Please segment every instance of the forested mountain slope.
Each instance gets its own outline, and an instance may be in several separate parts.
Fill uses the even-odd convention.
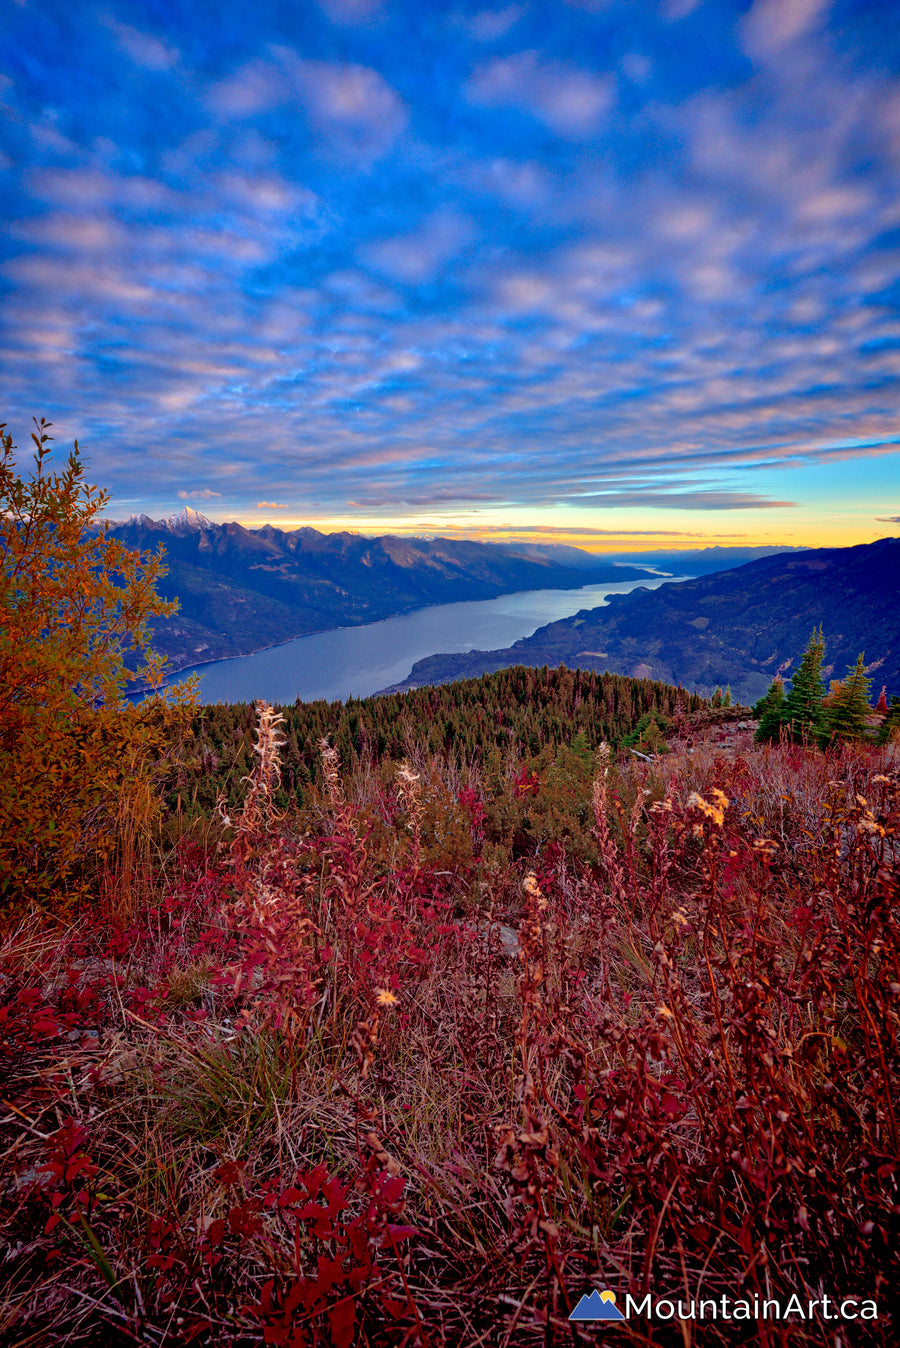
[[[889,693],[900,691],[900,538],[886,538],[868,545],[775,554],[723,572],[612,597],[608,605],[547,625],[508,649],[433,656],[416,663],[404,687],[449,681],[514,665],[558,665],[616,672],[682,685],[705,695],[729,684],[735,696],[750,704],[760,697],[778,672],[789,678],[803,653],[812,628],[822,624],[826,646],[824,672],[826,678],[841,678],[863,649],[874,684],[886,684]]]
[[[408,693],[340,701],[297,702],[279,709],[284,718],[280,781],[274,797],[280,809],[303,797],[312,782],[321,781],[321,742],[327,739],[350,770],[423,755],[444,756],[456,771],[476,762],[485,779],[502,780],[512,758],[530,762],[545,753],[551,760],[561,746],[573,746],[588,760],[603,740],[617,745],[651,715],[665,723],[679,719],[679,694],[675,688],[649,680],[558,669],[516,667],[453,685],[424,688]],[[169,804],[182,801],[210,809],[221,791],[232,805],[240,798],[254,759],[255,708],[248,704],[214,705],[199,708],[183,748],[181,764],[167,785]],[[681,714],[694,717],[709,709],[699,695],[681,694]],[[741,717],[740,708],[717,712],[719,718]]]

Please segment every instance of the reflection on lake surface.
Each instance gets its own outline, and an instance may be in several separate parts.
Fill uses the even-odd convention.
[[[200,702],[249,702],[259,698],[275,703],[368,696],[407,677],[414,662],[432,654],[504,648],[548,623],[605,604],[607,595],[628,592],[638,587],[655,588],[665,580],[655,577],[637,581],[591,585],[574,590],[545,590],[517,593],[490,600],[433,606],[363,626],[337,629],[298,638],[255,654],[193,667],[172,677],[172,683],[192,672],[200,676]]]

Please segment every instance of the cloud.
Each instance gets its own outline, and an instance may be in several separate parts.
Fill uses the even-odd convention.
[[[513,107],[530,113],[562,136],[579,138],[591,135],[611,109],[615,96],[614,83],[611,76],[599,76],[573,65],[540,60],[537,52],[532,50],[501,58],[475,69],[467,86],[467,96],[476,105]]]
[[[406,125],[407,111],[397,94],[377,71],[360,65],[304,60],[283,49],[277,49],[295,79],[297,90],[313,120],[325,132],[361,145],[387,147]]]
[[[877,522],[896,524],[900,524],[900,516],[896,516],[892,517],[875,517]]]
[[[135,64],[154,70],[169,70],[179,62],[180,54],[177,48],[160,37],[134,28],[107,17],[106,22],[115,35],[119,44]]]
[[[502,9],[480,11],[467,20],[469,31],[477,41],[487,43],[493,42],[505,36],[522,17],[525,11],[521,5],[511,4]]]
[[[257,58],[208,89],[207,104],[217,117],[246,120],[264,111],[301,105],[321,145],[366,165],[373,163],[392,146],[407,124],[408,113],[403,101],[377,70],[359,64],[306,59],[287,46],[272,45],[267,59]]]
[[[704,0],[664,0],[663,7],[664,17],[670,22],[676,22],[692,13],[702,4]]]
[[[538,534],[546,536],[611,537],[695,537],[702,536],[692,532],[654,529],[604,529],[581,526],[523,525],[509,525],[491,526],[478,525],[471,527],[482,532],[499,532],[526,535]]]
[[[116,494],[171,497],[187,481],[227,481],[229,501],[250,513],[276,479],[285,494],[335,515],[351,499],[367,509],[451,512],[455,502],[535,510],[560,503],[609,524],[613,505],[694,511],[699,528],[721,511],[787,508],[781,496],[806,497],[796,474],[851,458],[859,465],[857,514],[889,498],[883,457],[877,481],[870,460],[897,452],[894,390],[900,377],[900,196],[900,106],[891,33],[878,41],[846,5],[838,27],[826,7],[757,3],[747,21],[704,26],[706,14],[670,25],[678,0],[645,8],[607,40],[624,7],[508,9],[474,14],[488,51],[456,10],[447,22],[413,22],[402,6],[384,7],[384,22],[333,30],[313,7],[301,23],[288,6],[277,32],[263,14],[210,33],[205,47],[182,15],[166,26],[116,30],[132,48],[126,61],[99,20],[86,22],[77,78],[62,79],[69,54],[49,30],[42,58],[58,76],[52,117],[27,66],[15,80],[16,114],[6,125],[8,222],[0,268],[4,289],[3,387],[10,404],[42,411],[90,448],[96,478]],[[15,15],[37,50],[34,5]],[[742,42],[767,55],[749,70]],[[789,490],[773,477],[784,466],[794,470]],[[613,105],[620,77],[623,115]]]
[[[653,75],[653,64],[647,56],[639,52],[630,52],[623,57],[621,64],[623,72],[632,82],[638,85],[646,85]]]
[[[495,497],[491,494],[466,489],[454,490],[437,487],[429,491],[417,494],[401,491],[361,497],[347,502],[349,506],[356,508],[388,510],[396,507],[413,508],[431,508],[441,506],[462,506],[474,502],[485,503],[494,501]]]
[[[443,210],[436,213],[415,231],[366,245],[362,251],[363,259],[371,266],[395,280],[411,284],[421,284],[432,279],[437,272],[459,254],[474,237],[473,224],[452,210]]]
[[[538,208],[545,206],[554,193],[553,179],[541,165],[533,161],[517,161],[501,157],[483,161],[467,162],[464,174],[459,175],[460,185],[470,190],[475,189],[496,197],[520,209]]]
[[[189,491],[185,490],[178,490],[177,495],[179,499],[188,500],[205,500],[222,499],[222,494],[213,490],[207,488]]]
[[[122,177],[92,168],[81,171],[61,170],[34,178],[33,190],[43,211],[11,223],[11,233],[28,246],[0,267],[24,289],[49,291],[73,304],[105,302],[130,307],[141,306],[142,319],[168,312],[172,296],[216,292],[257,266],[273,260],[283,251],[308,244],[329,228],[328,218],[317,195],[273,173],[230,170],[197,179],[182,192],[140,177]]]
[[[254,60],[209,88],[206,97],[207,105],[217,116],[230,119],[246,118],[277,105],[286,95],[284,74],[278,65],[260,60]]]
[[[257,509],[287,509],[290,507],[285,503],[279,503],[264,501],[259,501],[255,504]]]
[[[590,505],[596,507],[647,507],[686,510],[723,510],[789,508],[797,506],[796,502],[774,500],[750,493],[709,490],[698,490],[687,492],[662,492],[648,491],[582,495],[577,498],[578,505]]]
[[[804,37],[823,20],[829,6],[829,0],[756,0],[748,14],[744,17],[742,27],[745,48],[750,55],[763,57],[779,53],[784,48]]]
[[[319,0],[319,4],[327,16],[333,23],[353,27],[370,23],[382,17],[383,9],[383,0]]]
[[[321,209],[322,203],[317,194],[306,188],[274,173],[259,172],[255,173],[230,169],[211,178],[210,186],[223,201],[234,207],[263,216],[290,215],[294,217],[315,214]]]

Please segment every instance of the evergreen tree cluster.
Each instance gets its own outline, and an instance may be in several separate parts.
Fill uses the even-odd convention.
[[[284,718],[280,804],[300,799],[321,773],[320,740],[327,738],[349,771],[361,762],[377,765],[386,759],[398,761],[416,751],[451,759],[462,765],[477,761],[488,776],[501,773],[504,761],[513,753],[517,758],[537,757],[548,746],[582,744],[591,751],[604,741],[616,746],[639,742],[652,751],[662,744],[662,730],[709,705],[701,696],[652,680],[588,671],[516,666],[468,680],[366,699],[302,702],[280,708]],[[240,796],[240,779],[250,773],[256,712],[251,704],[205,706],[195,717],[179,775],[170,792],[170,804],[179,796],[208,810],[220,791]]]
[[[832,743],[865,739],[868,731],[867,718],[871,715],[870,700],[871,680],[866,676],[864,652],[859,655],[843,680],[835,682],[826,697],[822,674],[825,645],[821,626],[812,632],[808,645],[786,695],[781,677],[776,676],[763,698],[752,708],[759,721],[756,736],[757,741],[776,741],[784,739],[794,743],[826,746]]]

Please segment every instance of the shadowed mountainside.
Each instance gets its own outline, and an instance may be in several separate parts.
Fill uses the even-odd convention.
[[[385,536],[373,538],[347,532],[327,535],[307,527],[285,532],[270,525],[251,531],[237,523],[215,524],[188,508],[165,521],[155,521],[144,515],[111,526],[109,534],[142,551],[165,546],[168,573],[157,587],[163,596],[180,600],[180,611],[173,617],[152,622],[152,647],[168,658],[170,672],[204,661],[241,655],[300,636],[337,627],[360,625],[429,605],[494,598],[512,592],[550,588],[565,589],[603,581],[627,581],[646,577],[648,568],[617,565],[572,548]]]
[[[611,597],[608,605],[548,625],[504,650],[434,655],[416,663],[401,689],[471,677],[512,665],[558,665],[614,672],[679,684],[705,695],[729,684],[735,696],[750,704],[762,695],[778,672],[789,678],[804,650],[813,627],[822,624],[826,646],[824,677],[841,678],[862,649],[866,651],[872,682],[900,692],[900,538],[887,538],[862,546],[785,553],[764,557],[728,571]]]

